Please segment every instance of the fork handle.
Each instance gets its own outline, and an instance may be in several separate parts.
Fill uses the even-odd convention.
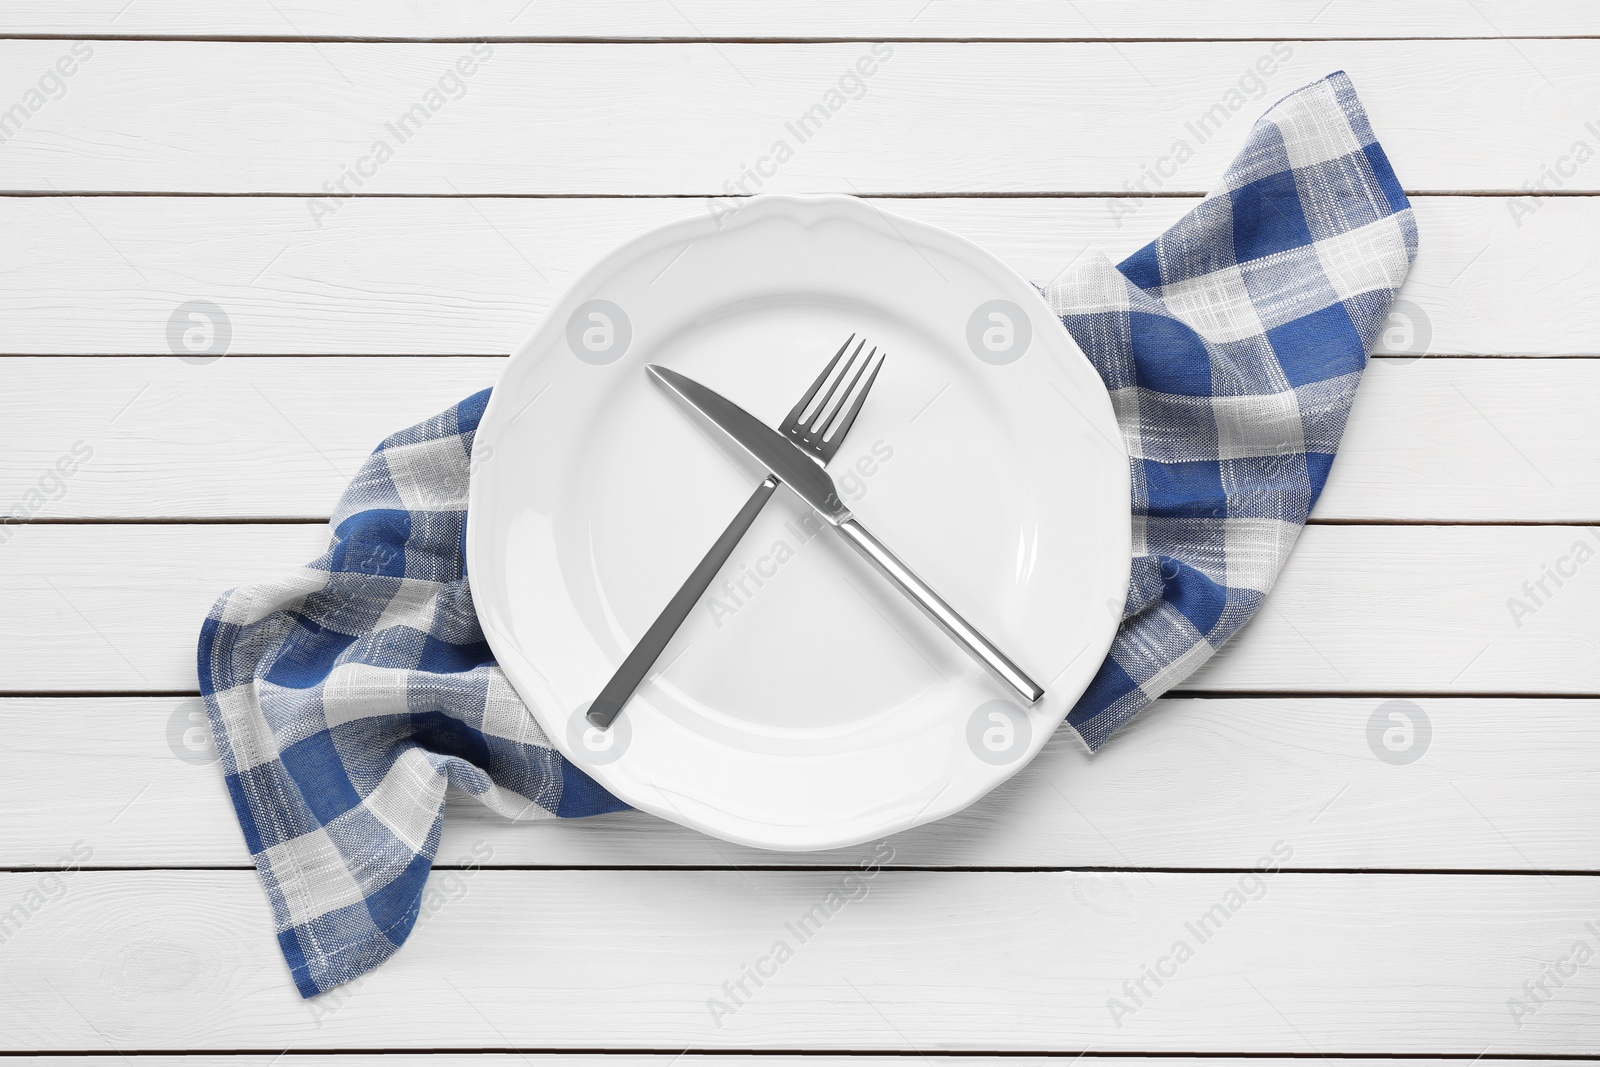
[[[769,475],[753,492],[749,499],[614,673],[587,712],[588,721],[599,729],[608,728],[648,674],[661,654],[739,543],[779,484],[777,477]]]
[[[850,517],[840,522],[837,527],[851,545],[916,604],[924,613],[980,663],[1006,684],[1029,704],[1037,702],[1045,691],[981,633],[964,619],[940,596],[854,518]]]

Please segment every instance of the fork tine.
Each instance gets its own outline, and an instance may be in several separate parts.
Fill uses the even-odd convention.
[[[789,413],[784,422],[785,427],[799,427],[801,416],[823,384],[828,380],[843,354],[855,337],[853,332],[829,363],[813,382],[802,399]]]
[[[826,412],[833,397],[840,384],[845,380],[865,344],[864,337],[858,344],[841,371],[832,381],[812,416],[804,420],[804,427],[808,433],[816,432],[816,425]]]
[[[856,386],[872,364],[876,351],[876,346],[855,371],[854,377],[850,380],[849,384],[839,396],[837,401],[829,412],[819,412],[818,417],[820,421],[825,413],[827,418],[815,429],[819,437],[826,437],[830,428],[845,406]]]
[[[871,373],[858,393],[852,405],[844,415],[837,432],[821,443],[821,454],[825,464],[832,459],[851,428],[886,359],[886,354],[878,360]],[[861,369],[866,369],[865,363]]]

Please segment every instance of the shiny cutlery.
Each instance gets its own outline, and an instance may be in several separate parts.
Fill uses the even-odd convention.
[[[780,481],[775,474],[764,479],[603,688],[586,713],[591,724],[603,729],[611,724],[643,680],[767,502]],[[787,416],[779,429],[819,471],[835,455],[855,420],[886,357],[876,359],[876,346],[861,360],[865,340],[860,341],[837,374],[833,373],[856,336],[851,335]],[[825,385],[828,389],[814,408],[812,402]]]
[[[840,498],[832,478],[810,451],[793,441],[794,433],[775,431],[721,394],[677,372],[652,364],[646,367],[653,379],[721,431],[725,439],[768,472],[767,482],[775,478],[795,491],[814,511],[842,534],[849,543],[964,649],[1028,703],[1036,702],[1045,691],[899,559],[858,521]]]

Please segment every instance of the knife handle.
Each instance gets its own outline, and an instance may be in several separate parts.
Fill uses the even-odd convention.
[[[774,476],[769,475],[754,491],[745,504],[618,668],[588,709],[588,722],[601,729],[608,728],[643,681],[672,638],[721,569],[779,484]]]
[[[955,610],[852,516],[840,522],[837,527],[850,544],[915,603],[924,613],[980,663],[1030,704],[1038,701],[1045,691],[991,642],[959,615]]]

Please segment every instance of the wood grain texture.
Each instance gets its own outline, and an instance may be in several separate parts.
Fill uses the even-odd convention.
[[[1593,753],[1600,744],[1600,700],[1486,698],[1402,701],[1377,697],[1346,699],[1163,699],[1094,758],[1063,736],[988,797],[956,816],[893,837],[894,865],[920,867],[1249,868],[1271,840],[1292,842],[1289,869],[1600,870],[1600,780],[1593,772]],[[204,711],[198,698],[0,698],[0,774],[11,800],[0,809],[0,867],[48,867],[80,840],[92,847],[95,867],[243,866],[250,860],[206,738]],[[873,846],[806,854],[771,853],[731,845],[636,811],[582,820],[508,822],[465,797],[452,799],[438,858],[441,866],[850,866],[872,856]],[[1408,763],[1389,763],[1382,733],[1399,729],[1388,741]]]
[[[40,519],[326,518],[366,456],[382,439],[495,382],[505,360],[479,357],[330,359],[231,357],[200,366],[167,356],[143,358],[0,358],[0,370],[17,410],[0,428],[0,498],[12,512]],[[1590,460],[1594,397],[1600,394],[1600,360],[1402,359],[1375,359],[1361,388],[1327,491],[1315,510],[1319,520],[1600,522],[1600,471]],[[90,454],[68,478],[51,474],[75,446]]]
[[[401,954],[351,988],[308,1004],[293,995],[271,931],[271,917],[253,872],[73,872],[56,885],[48,871],[0,875],[0,900],[40,899],[0,952],[0,986],[44,990],[0,1032],[0,1046],[27,1050],[465,1048],[681,1048],[1071,1050],[1483,1054],[1591,1051],[1600,1017],[1592,962],[1517,1028],[1506,1003],[1581,938],[1593,952],[1600,894],[1594,877],[1271,874],[876,872],[609,871],[481,871],[434,874],[422,921]],[[1140,980],[1143,966],[1163,966],[1172,977],[1135,1002],[1122,983]],[[737,1006],[722,983],[741,979],[747,965],[769,973]],[[774,968],[774,945],[783,939],[792,953]],[[713,997],[737,1009],[717,1016]],[[1179,940],[1190,953],[1173,969]],[[816,905],[822,917],[796,925]],[[1133,1010],[1114,1014],[1112,997]]]
[[[1349,71],[1405,187],[1419,191],[1520,191],[1573,151],[1600,99],[1600,42],[1589,40],[1393,41],[1389,42],[963,43],[837,44],[477,44],[434,44],[99,41],[56,98],[41,101],[0,153],[0,190],[337,194],[344,167],[360,166],[362,193],[671,194],[722,195],[733,191],[747,165],[768,170],[764,191],[1125,193],[1182,139],[1196,155],[1158,183],[1162,192],[1204,192],[1211,187],[1270,101],[1340,68]],[[22,100],[70,49],[62,40],[0,41],[0,100]],[[1561,179],[1565,190],[1600,191],[1600,166],[1590,164]],[[788,128],[815,105],[831,113],[806,133]],[[423,117],[407,130],[389,128],[415,104]],[[457,74],[487,55],[465,81]]]
[[[467,7],[434,0],[401,4],[354,0],[338,3],[250,0],[224,5],[200,5],[182,0],[71,0],[43,5],[8,8],[0,18],[0,32],[129,35],[222,35],[378,37],[592,37],[658,39],[717,37],[837,38],[850,36],[940,38],[1215,38],[1436,37],[1600,34],[1600,16],[1573,3],[1456,0],[1400,9],[1374,0],[1312,0],[1228,2],[1221,0],[1162,6],[1092,0],[1063,4],[1040,0],[814,0],[801,4],[756,0],[613,0],[530,4],[525,0],[482,0]]]
[[[209,299],[227,314],[233,353],[400,354],[505,354],[515,349],[578,274],[615,246],[655,226],[710,211],[712,201],[693,199],[362,199],[314,224],[305,199],[156,197],[60,198],[0,198],[0,222],[16,260],[30,264],[0,287],[0,352],[27,354],[170,354],[168,321],[185,301]],[[1600,304],[1588,297],[1600,287],[1600,254],[1590,236],[1600,230],[1600,197],[1515,201],[1502,197],[1425,197],[1414,200],[1422,248],[1377,352],[1391,354],[1600,355]],[[876,200],[881,208],[950,229],[984,246],[1029,280],[1044,284],[1095,252],[1120,260],[1160,234],[1196,202],[1191,198],[1120,202],[1105,198],[953,198]]]
[[[445,1050],[361,1058],[358,1065],[514,1067],[512,1056],[459,1049],[658,1050],[658,1056],[516,1054],[532,1067],[838,1067],[867,1057],[677,1056],[681,1048],[887,1051],[967,1067],[1009,1067],[1016,1058],[940,1056],[947,1050],[1237,1054],[1216,1067],[1283,1067],[1317,1055],[1416,1056],[1405,1067],[1524,1055],[1600,1055],[1594,962],[1535,1003],[1528,986],[1579,943],[1600,949],[1597,609],[1600,477],[1589,467],[1599,359],[1437,359],[1450,356],[1600,356],[1600,162],[1571,166],[1575,141],[1600,144],[1600,9],[1570,3],[1463,0],[1399,7],[1374,0],[1215,0],[1161,5],[1092,0],[574,0],[570,2],[63,0],[0,10],[0,195],[0,222],[7,239],[0,358],[0,509],[42,521],[0,530],[0,692],[0,711],[0,1050],[92,1052],[84,1066],[285,1067],[282,1050]],[[1260,616],[1185,689],[1263,695],[1165,699],[1093,759],[1059,737],[1021,774],[965,813],[874,846],[808,857],[753,853],[633,812],[578,822],[507,823],[456,797],[419,928],[402,953],[368,977],[310,1005],[296,999],[216,767],[194,751],[193,645],[204,610],[224,587],[280,574],[323,550],[322,526],[167,522],[322,516],[376,440],[484,385],[575,276],[620,241],[726,196],[780,137],[795,150],[760,190],[942,195],[879,202],[978,240],[1031,279],[1044,283],[1093,249],[1118,259],[1162,231],[1211,187],[1269,102],[1335,69],[1348,69],[1415,204],[1423,250],[1363,390],[1319,518],[1361,522],[1589,523],[1581,526],[1314,526]],[[234,332],[228,359],[194,366],[170,355],[169,318],[192,299],[220,304]],[[411,137],[387,130],[484,37],[508,38]],[[804,143],[788,128],[885,36],[894,52]],[[707,1004],[782,937],[798,951],[719,1025]],[[1382,759],[1391,713],[1429,724],[1416,762]],[[394,148],[350,200],[324,199],[381,137]],[[857,885],[859,892],[802,945],[785,924]],[[1195,950],[1173,979],[1131,990],[1182,938]],[[1169,176],[1146,177],[1182,139],[1195,153]],[[1275,849],[1286,871],[1258,882],[1243,874]],[[49,473],[80,441],[93,453],[58,481]],[[254,41],[72,40],[73,36],[261,38]],[[352,1056],[298,1056],[294,1067],[358,1067]],[[121,1055],[153,1050],[260,1050],[245,1056]],[[89,53],[59,85],[47,77],[77,44]],[[894,868],[848,883],[848,870],[874,854]],[[1203,942],[1189,924],[1239,903]],[[1132,1054],[1115,1067],[1157,1067],[1171,1058]],[[1221,104],[1204,142],[1188,125]]]
[[[12,424],[16,452],[1,462],[0,499],[26,501],[41,488],[54,498],[35,514],[38,518],[239,517],[327,517],[367,456],[384,439],[493,384],[506,361],[502,358],[233,358],[198,366],[169,356],[142,358],[68,358],[0,359],[0,374],[14,389],[24,421]],[[69,477],[54,480],[49,474],[76,443],[90,454]]]
[[[1247,628],[1183,686],[1208,691],[1407,693],[1600,694],[1600,664],[1593,654],[1593,620],[1600,609],[1596,527],[1311,526],[1305,530],[1269,601]],[[211,602],[226,588],[286,573],[323,553],[328,535],[323,525],[32,525],[19,527],[0,549],[0,592],[9,608],[0,622],[0,640],[10,653],[0,664],[0,688],[11,692],[180,691],[195,689],[194,639]],[[1556,566],[1573,572],[1559,588],[1547,577],[1544,597],[1523,588]],[[1512,597],[1522,599],[1524,611],[1511,611]]]

